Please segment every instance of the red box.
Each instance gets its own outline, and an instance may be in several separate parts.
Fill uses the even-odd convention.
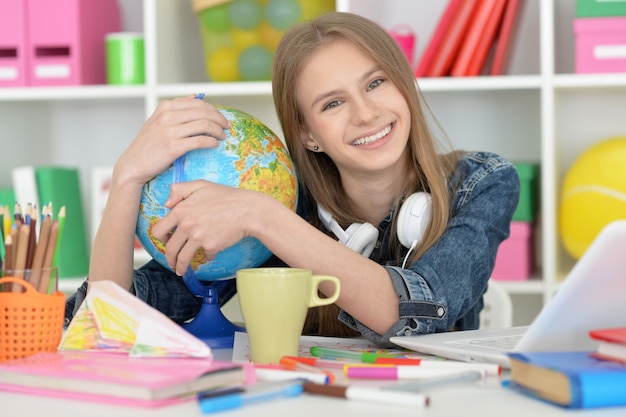
[[[494,269],[492,275],[492,279],[497,280],[526,280],[531,276],[533,268],[533,233],[532,224],[527,222],[512,222],[510,226],[510,234],[509,238],[502,242],[498,250]]]
[[[574,22],[574,30],[576,37],[576,73],[615,73],[626,72],[626,17],[599,17],[597,18],[577,18]]]

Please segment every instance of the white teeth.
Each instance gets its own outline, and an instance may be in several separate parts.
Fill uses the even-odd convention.
[[[390,133],[391,127],[390,125],[389,125],[379,132],[377,134],[362,138],[355,140],[352,144],[356,146],[368,144],[380,139]]]

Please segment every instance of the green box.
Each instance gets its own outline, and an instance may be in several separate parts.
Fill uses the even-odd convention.
[[[576,13],[577,17],[591,17],[614,16],[626,16],[626,0],[614,0],[610,1],[594,0],[577,0],[576,5]]]
[[[513,215],[513,221],[533,222],[535,220],[539,205],[539,198],[540,194],[539,190],[540,178],[540,165],[537,163],[515,162],[514,164],[517,170],[520,181],[520,196],[518,205]]]

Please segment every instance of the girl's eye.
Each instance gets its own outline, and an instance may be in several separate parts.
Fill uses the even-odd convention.
[[[340,103],[340,101],[338,100],[334,100],[325,105],[322,110],[326,110],[337,107]]]
[[[384,79],[376,79],[371,82],[368,87],[368,91],[373,89],[377,87],[385,81]]]

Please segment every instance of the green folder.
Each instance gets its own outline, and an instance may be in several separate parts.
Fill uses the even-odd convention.
[[[59,278],[75,278],[87,276],[89,265],[89,255],[84,212],[82,198],[79,173],[78,169],[54,166],[36,166],[35,171],[39,202],[41,207],[51,202],[53,210],[53,219],[57,219],[59,211],[63,205],[66,209],[66,216],[64,221],[59,221],[59,239],[57,243],[57,251],[54,264],[59,267]]]

